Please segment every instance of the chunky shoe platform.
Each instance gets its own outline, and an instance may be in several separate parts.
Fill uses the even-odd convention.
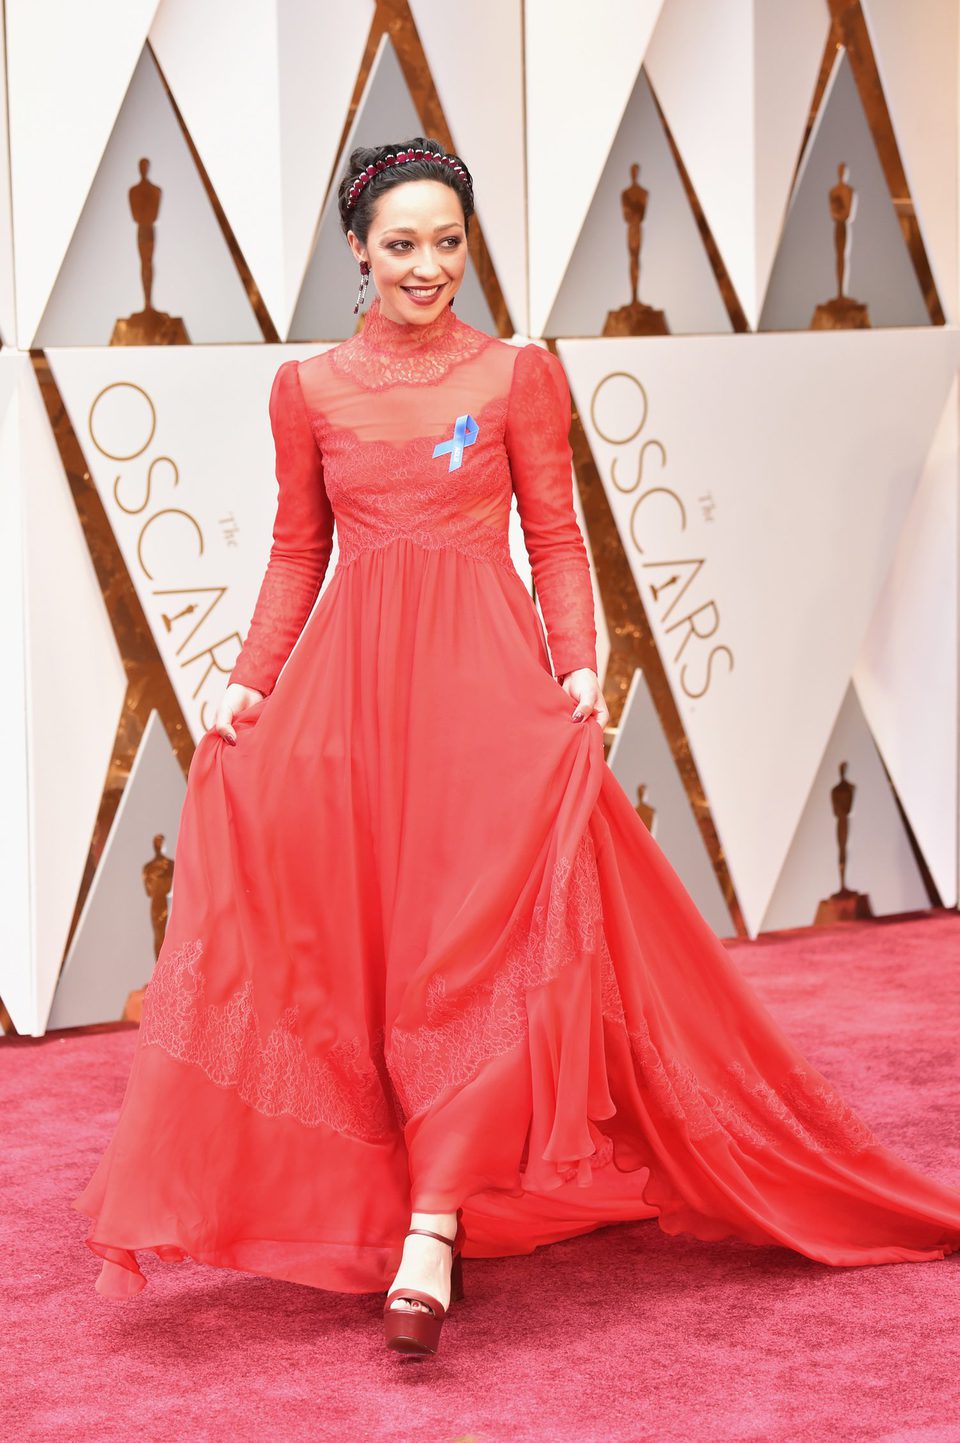
[[[397,1287],[387,1294],[384,1309],[384,1327],[386,1347],[401,1353],[421,1356],[435,1354],[438,1349],[443,1320],[450,1307],[445,1310],[438,1300],[428,1293],[411,1287]],[[449,1244],[453,1251],[451,1278],[450,1304],[463,1298],[462,1265],[461,1249],[466,1234],[461,1220],[462,1209],[457,1209],[457,1230],[454,1238],[424,1229],[412,1228],[405,1236],[414,1233],[432,1237]],[[432,1309],[430,1313],[420,1310],[392,1308],[391,1301],[401,1297],[422,1302]]]

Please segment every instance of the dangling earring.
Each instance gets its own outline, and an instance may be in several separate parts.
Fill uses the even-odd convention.
[[[370,268],[369,263],[364,260],[359,263],[362,278],[358,292],[357,302],[354,307],[354,314],[357,314],[365,296],[370,274]]]

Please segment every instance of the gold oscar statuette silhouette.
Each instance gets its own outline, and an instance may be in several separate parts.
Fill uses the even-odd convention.
[[[637,801],[635,805],[636,812],[647,828],[651,832],[656,809],[645,800],[646,783],[640,783],[637,788]]]
[[[164,939],[168,918],[168,898],[173,885],[174,861],[163,853],[164,835],[159,833],[153,836],[154,856],[142,867],[142,878],[145,891],[150,900],[150,914],[153,933],[154,959],[158,957]],[[146,985],[129,993],[123,1012],[123,1020],[141,1022],[143,996],[146,989]]]
[[[838,165],[838,182],[829,193],[829,209],[834,222],[835,256],[837,296],[816,306],[810,328],[816,330],[871,328],[867,305],[844,295],[844,283],[847,266],[848,222],[850,227],[850,239],[852,244],[852,209],[855,192],[846,180],[847,164],[841,161]]]
[[[155,241],[155,226],[160,206],[162,190],[147,179],[150,162],[146,157],[139,160],[140,181],[129,189],[128,197],[131,214],[137,225],[137,240],[145,305],[142,311],[116,321],[110,345],[187,344],[189,340],[183,320],[158,311],[152,306],[153,264]]]
[[[836,820],[840,889],[828,898],[821,900],[817,909],[815,924],[826,925],[837,922],[868,918],[873,916],[868,895],[847,888],[845,879],[850,816],[852,811],[855,786],[846,778],[847,762],[843,761],[839,767],[840,781],[831,789],[831,803]]]
[[[628,304],[608,313],[602,332],[603,336],[669,335],[664,313],[641,302],[638,297],[640,258],[642,242],[642,225],[646,211],[649,192],[639,184],[639,163],[630,165],[631,183],[621,194],[621,214],[627,226],[627,241],[631,298]]]

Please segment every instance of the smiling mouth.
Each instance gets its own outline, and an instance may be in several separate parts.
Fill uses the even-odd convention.
[[[426,288],[407,286],[401,286],[401,289],[416,297],[425,299],[437,295],[442,288],[442,284],[438,284],[434,286]]]

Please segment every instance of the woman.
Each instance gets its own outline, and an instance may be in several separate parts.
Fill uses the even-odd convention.
[[[460,1291],[460,1257],[516,1254],[614,1222],[656,1217],[665,1232],[784,1245],[831,1266],[938,1259],[960,1247],[960,1194],[914,1171],[884,1147],[786,1037],[725,953],[606,765],[588,558],[572,505],[569,390],[558,359],[533,343],[518,348],[460,321],[452,308],[465,268],[473,183],[462,161],[420,136],[402,146],[355,150],[338,194],[344,232],[362,271],[361,298],[371,272],[379,292],[358,335],[306,361],[281,364],[269,399],[280,487],[273,548],[248,634],[216,717],[191,760],[168,931],[150,983],[119,1124],[77,1207],[95,1219],[87,1243],[104,1261],[97,1289],[121,1297],[143,1288],[136,1248],[348,1292],[386,1288],[386,1340],[400,1350],[435,1351],[446,1306]],[[507,524],[514,492],[548,635],[510,558]],[[338,566],[316,607],[337,519]]]

